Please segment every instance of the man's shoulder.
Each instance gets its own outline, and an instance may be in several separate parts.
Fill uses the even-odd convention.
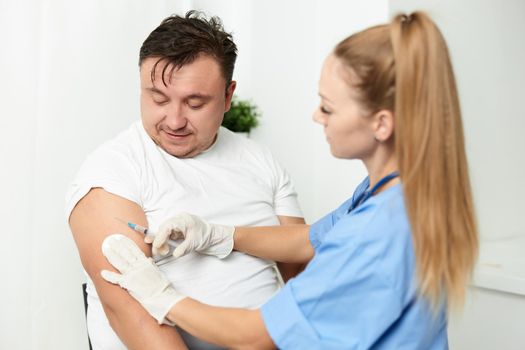
[[[140,157],[140,153],[134,148],[134,144],[139,143],[140,137],[137,132],[136,122],[116,136],[100,145],[93,151],[87,155],[79,169],[69,185],[66,196],[66,207],[68,218],[75,205],[93,188],[102,188],[111,193],[138,203],[140,202],[139,190],[140,186],[140,179],[142,175],[143,161]]]
[[[139,172],[145,165],[148,152],[146,149],[148,146],[147,141],[143,136],[140,129],[141,124],[133,123],[127,128],[123,130],[111,139],[105,141],[88,154],[84,159],[76,176],[97,177],[110,174],[124,173],[127,174],[131,171]]]
[[[105,141],[101,144],[92,152],[88,155],[88,159],[94,157],[115,157],[117,154],[129,156],[134,153],[141,152],[141,150],[144,146],[145,140],[140,129],[140,123],[136,122],[120,132],[117,135],[110,139]]]
[[[269,148],[265,145],[247,137],[247,136],[233,132],[223,127],[219,129],[222,146],[221,148],[231,154],[235,153],[243,156],[243,158],[247,156],[251,158],[252,156],[260,160],[267,159],[273,159],[273,155]]]

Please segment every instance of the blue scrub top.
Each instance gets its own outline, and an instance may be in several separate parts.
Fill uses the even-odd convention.
[[[352,198],[343,203],[340,207],[311,226],[310,231],[310,240],[316,254],[303,272],[287,283],[285,287],[260,309],[266,327],[275,344],[283,349],[448,349],[445,304],[434,314],[427,300],[418,296],[415,278],[416,266],[411,231],[403,199],[402,186],[398,184],[371,197],[352,211],[348,212],[354,198],[369,187],[368,177],[359,185]]]

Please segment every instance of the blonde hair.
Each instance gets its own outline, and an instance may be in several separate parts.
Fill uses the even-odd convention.
[[[385,109],[393,111],[395,118],[395,151],[403,187],[406,208],[411,225],[414,245],[419,291],[436,307],[445,299],[451,306],[462,305],[467,284],[477,258],[478,248],[477,230],[467,164],[458,94],[446,43],[438,28],[424,12],[416,12],[409,15],[397,15],[390,24],[373,27],[348,37],[336,46],[334,53],[358,78],[352,83],[359,88],[362,105],[373,113]]]

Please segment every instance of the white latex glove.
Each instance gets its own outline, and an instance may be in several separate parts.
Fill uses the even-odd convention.
[[[114,234],[107,237],[102,244],[102,251],[107,259],[120,273],[104,270],[101,271],[101,276],[108,282],[119,285],[126,290],[161,324],[175,325],[169,321],[165,317],[171,308],[178,302],[186,297],[176,291],[168,280],[162,273],[151,258],[147,258],[135,243],[129,238],[120,234]]]
[[[198,217],[186,213],[182,213],[164,222],[156,234],[148,234],[145,238],[145,243],[153,243],[152,251],[154,255],[166,255],[169,250],[168,239],[177,240],[182,238],[182,241],[173,251],[172,255],[177,258],[194,251],[203,254],[216,256],[221,259],[227,257],[233,249],[234,242],[233,237],[235,229],[233,226],[226,226],[207,223]]]

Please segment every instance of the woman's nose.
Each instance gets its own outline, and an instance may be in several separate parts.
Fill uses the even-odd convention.
[[[324,126],[326,123],[326,117],[317,109],[316,109],[313,114],[312,117],[313,121],[320,124]]]

